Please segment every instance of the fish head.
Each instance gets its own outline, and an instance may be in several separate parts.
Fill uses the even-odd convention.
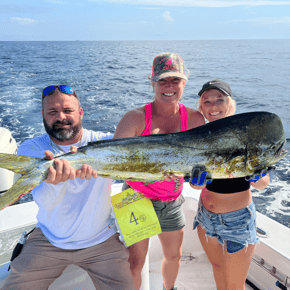
[[[288,152],[282,147],[285,145],[286,141],[284,128],[281,120],[278,116],[274,114],[269,113],[264,115],[262,119],[261,117],[257,123],[255,120],[255,125],[252,126],[252,132],[247,135],[251,136],[251,140],[248,141],[247,153],[249,169],[256,170],[260,170],[274,165],[280,160],[286,156]]]
[[[275,143],[271,144],[271,146],[269,146],[263,155],[263,158],[268,161],[266,162],[270,165],[267,166],[271,166],[275,164],[280,160],[284,158],[288,153],[288,151],[282,147],[285,145],[286,141],[286,139],[284,140],[280,140]]]

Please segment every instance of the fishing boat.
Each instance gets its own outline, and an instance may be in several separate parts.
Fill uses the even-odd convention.
[[[290,229],[287,227],[257,212],[257,228],[260,242],[257,246],[251,265],[247,279],[246,289],[274,290],[279,289],[290,290]],[[197,209],[200,191],[194,190],[186,183],[182,192],[185,198],[184,209],[186,222],[180,271],[176,283],[177,289],[188,290],[201,289],[212,290],[216,289],[213,275],[212,268],[200,243],[196,231],[193,231],[193,222]],[[8,268],[11,255],[13,249],[23,232],[27,232],[35,226],[36,222],[36,216],[38,209],[37,205],[33,201],[25,203],[13,205],[6,208],[0,212],[0,290],[9,274]],[[158,237],[155,236],[150,239],[150,246],[145,265],[142,272],[142,283],[141,290],[153,290],[162,289],[163,282],[161,272],[162,250]],[[87,273],[78,267],[71,264],[64,272],[48,289],[53,290],[95,289]],[[0,127],[0,132],[2,147],[0,145],[0,152],[9,153],[15,153],[16,149],[16,143],[7,129],[1,131]],[[0,169],[0,193],[8,190],[19,177],[7,170]],[[112,186],[112,195],[121,192],[121,183],[114,183]]]

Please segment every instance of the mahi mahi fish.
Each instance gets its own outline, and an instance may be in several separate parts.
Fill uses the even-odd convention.
[[[100,141],[90,143],[86,146],[79,148],[77,153],[68,153],[56,158],[67,159],[73,168],[78,169],[84,164],[90,165],[98,172],[98,176],[120,180],[132,180],[150,183],[163,180],[165,175],[170,173],[188,178],[192,175],[192,170],[197,166],[201,166],[212,175],[213,179],[240,177],[251,175],[255,172],[274,165],[288,153],[282,148],[286,140],[283,126],[280,118],[275,114],[267,112],[250,112],[236,115],[221,119],[187,131],[176,133],[152,135]],[[22,175],[14,185],[0,197],[0,209],[10,205],[43,181],[47,175],[48,169],[55,161],[3,153],[0,156],[0,167],[13,171]]]

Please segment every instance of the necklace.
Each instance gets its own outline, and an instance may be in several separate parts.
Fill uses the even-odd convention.
[[[59,145],[52,141],[51,137],[49,135],[50,140],[50,144],[53,150],[53,152],[55,155],[56,156],[62,155],[66,153]],[[79,148],[81,144],[82,140],[82,134],[79,142],[77,146],[75,147]],[[57,151],[60,151],[60,153],[55,152]]]

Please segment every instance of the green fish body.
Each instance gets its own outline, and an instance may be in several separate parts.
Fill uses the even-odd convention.
[[[282,148],[286,141],[284,129],[280,118],[276,114],[265,112],[250,112],[236,115],[218,120],[187,131],[177,133],[142,136],[130,138],[107,140],[99,141],[90,143],[86,146],[79,148],[77,153],[69,153],[56,158],[67,159],[73,168],[80,169],[83,164],[91,165],[98,172],[98,176],[120,180],[132,180],[146,182],[147,184],[165,179],[164,174],[172,173],[178,176],[189,178],[195,166],[202,166],[210,173],[214,179],[239,177],[248,176],[259,170],[272,166],[287,154]],[[53,160],[40,159],[10,154],[0,153],[0,167],[22,174],[21,178],[5,193],[0,198],[0,210],[14,202],[45,179],[49,168],[53,164]]]

